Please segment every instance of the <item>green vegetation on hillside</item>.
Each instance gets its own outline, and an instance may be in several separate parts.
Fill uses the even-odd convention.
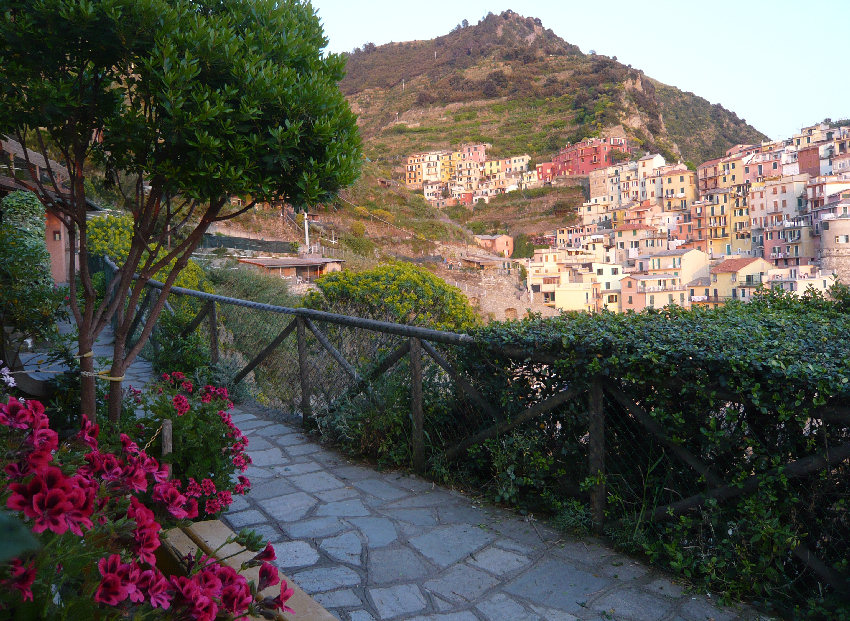
[[[639,149],[662,153],[670,160],[685,159],[699,162],[720,155],[732,144],[762,140],[765,136],[719,105],[711,106],[703,99],[650,80],[643,72],[604,56],[586,55],[541,26],[540,21],[507,11],[500,15],[490,14],[474,26],[457,29],[447,35],[430,40],[367,47],[347,56],[347,75],[340,85],[357,109],[369,157],[403,156],[413,151],[454,146],[462,142],[491,142],[495,156],[526,152],[548,158],[568,141],[599,135],[618,125]]]

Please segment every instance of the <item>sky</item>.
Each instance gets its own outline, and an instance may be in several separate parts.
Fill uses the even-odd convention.
[[[850,77],[846,69],[847,40],[846,25],[850,19],[850,0],[717,0],[707,4],[681,0],[588,0],[528,0],[510,2],[470,0],[427,0],[423,2],[403,2],[396,0],[311,0],[329,40],[328,52],[346,52],[369,42],[380,44],[444,36],[465,18],[472,26],[489,12],[497,14],[509,9],[527,17],[539,17],[545,27],[586,53],[591,49],[644,71],[649,76],[724,106],[773,139],[787,138],[804,126],[829,118],[834,120],[850,118]]]

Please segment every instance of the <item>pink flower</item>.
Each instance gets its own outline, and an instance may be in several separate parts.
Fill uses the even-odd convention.
[[[254,556],[252,560],[265,562],[268,561],[272,561],[276,559],[276,554],[274,548],[270,542],[267,542],[267,546],[260,552]]]
[[[200,497],[203,493],[201,486],[193,479],[195,478],[190,478],[187,486],[185,491],[185,495],[196,498]]]
[[[138,589],[142,592],[146,594],[153,609],[158,607],[164,610],[169,609],[171,602],[169,588],[169,584],[165,577],[156,569],[149,569],[142,572],[139,576],[138,585]]]
[[[205,504],[205,512],[209,515],[214,515],[221,511],[222,509],[221,503],[215,498],[208,498]]]
[[[33,594],[31,588],[36,576],[36,569],[34,561],[31,561],[27,567],[19,558],[15,558],[10,561],[9,578],[4,580],[0,581],[4,586],[10,586],[20,591],[23,601],[33,601]]]
[[[76,438],[90,447],[93,451],[97,451],[98,447],[98,443],[97,439],[100,429],[98,424],[93,424],[86,415],[82,416],[81,430],[77,433]]]
[[[42,474],[36,475],[27,483],[12,483],[8,488],[13,492],[7,501],[7,507],[12,510],[23,512],[25,516],[34,519],[33,531],[39,533],[48,530],[57,534],[64,534],[69,528],[68,514],[76,515],[76,520],[85,518],[80,514],[86,504],[86,496],[78,489],[74,489],[65,475],[57,467],[50,467]]]
[[[119,554],[113,554],[106,558],[101,558],[98,562],[98,568],[102,576],[102,580],[95,594],[94,600],[113,606],[129,597],[133,601],[141,601],[137,595],[137,583],[139,576],[138,567],[132,564],[122,563]]]
[[[177,371],[171,373],[171,378],[175,380],[183,380],[186,378],[185,377],[184,373]]]
[[[258,591],[262,591],[268,587],[276,585],[279,583],[280,579],[277,569],[273,565],[264,562],[260,568],[259,576]]]
[[[190,405],[188,399],[183,395],[175,395],[172,400],[172,402],[179,417],[186,414],[190,409]]]
[[[293,596],[294,590],[290,588],[285,580],[281,580],[280,587],[280,594],[274,598],[265,598],[262,603],[266,607],[276,610],[281,610],[284,612],[294,613],[294,610],[286,606],[286,602]]]
[[[185,381],[181,383],[181,388],[187,392],[191,394],[193,391],[193,385],[190,381]]]
[[[201,485],[204,495],[210,496],[216,494],[216,488],[214,483],[211,479],[207,478],[202,481]]]

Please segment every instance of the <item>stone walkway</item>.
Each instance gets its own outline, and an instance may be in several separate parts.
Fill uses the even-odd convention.
[[[248,526],[275,544],[279,567],[333,614],[346,621],[401,619],[460,621],[489,620],[557,620],[592,619],[718,621],[759,616],[751,612],[719,608],[707,597],[689,595],[665,577],[595,541],[571,539],[542,524],[475,501],[417,477],[395,472],[381,472],[353,463],[300,432],[296,426],[273,421],[263,415],[236,408],[233,419],[249,438],[249,453],[255,462],[246,473],[254,485],[248,497],[238,497],[224,518],[235,530]]]
[[[238,496],[223,520],[236,530],[249,526],[275,545],[278,564],[299,586],[343,621],[372,621],[386,619],[464,621],[611,619],[633,621],[720,621],[762,618],[749,610],[733,610],[716,606],[709,597],[685,595],[682,588],[659,573],[595,541],[572,539],[544,525],[478,502],[414,476],[393,472],[381,472],[351,462],[302,433],[297,425],[283,424],[246,408],[235,408],[232,418],[249,438],[249,451],[254,463],[246,473],[254,484],[249,496]],[[142,387],[154,377],[150,363],[138,358],[127,372],[125,386]],[[107,329],[94,349],[96,356],[111,356],[111,332]],[[33,353],[31,366],[39,366]]]

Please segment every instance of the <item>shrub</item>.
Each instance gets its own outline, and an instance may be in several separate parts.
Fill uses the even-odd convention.
[[[343,312],[366,317],[389,318],[393,321],[447,330],[466,330],[478,324],[476,317],[466,298],[460,290],[422,268],[406,263],[383,265],[363,272],[342,271],[329,274],[317,280],[318,292],[312,292],[305,299],[304,306],[337,312]]]
[[[229,411],[233,406],[229,399],[227,390],[209,385],[195,387],[182,372],[161,375],[160,381],[143,392],[135,391],[136,406],[145,414],[139,419],[135,411],[123,421],[124,431],[141,445],[161,450],[162,437],[161,432],[163,419],[171,419],[173,429],[173,452],[163,459],[172,465],[171,476],[187,483],[195,491],[203,492],[194,496],[203,502],[202,509],[208,516],[214,516],[232,504],[231,493],[244,494],[250,489],[250,484],[245,477],[240,476],[237,483],[236,474],[245,470],[250,463],[250,457],[244,454],[248,441],[233,423]]]

